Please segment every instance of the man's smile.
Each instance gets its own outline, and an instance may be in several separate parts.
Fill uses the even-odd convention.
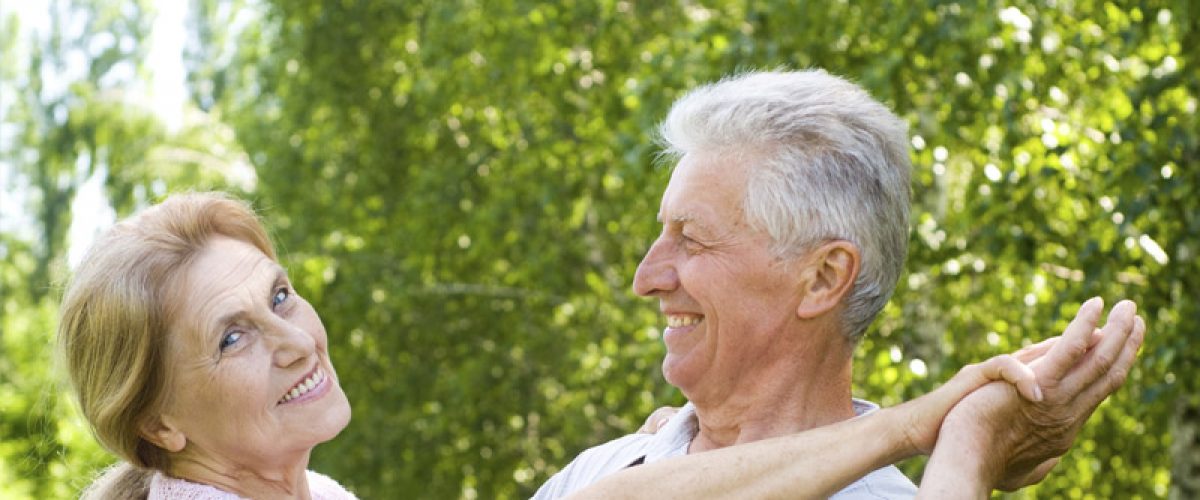
[[[698,324],[704,319],[704,315],[692,314],[667,314],[667,326],[671,328],[680,328]]]

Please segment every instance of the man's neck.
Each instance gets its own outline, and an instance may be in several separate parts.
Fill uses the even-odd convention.
[[[693,453],[790,434],[838,422],[855,416],[851,394],[850,358],[828,352],[829,356],[816,356],[798,363],[794,360],[785,361],[779,369],[764,369],[756,376],[748,375],[742,390],[734,392],[724,397],[693,399],[698,422],[698,433],[689,446],[688,452]],[[810,369],[796,369],[797,365]]]

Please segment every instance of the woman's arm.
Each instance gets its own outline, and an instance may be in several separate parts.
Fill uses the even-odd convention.
[[[786,496],[792,498],[827,497],[873,470],[919,453],[927,453],[932,449],[942,419],[954,404],[975,389],[992,380],[1005,380],[1017,386],[1025,397],[1036,398],[1037,388],[1032,372],[1016,358],[1006,355],[993,358],[983,363],[966,367],[940,388],[912,401],[867,415],[800,433],[671,459],[626,469],[603,479],[569,497],[575,500],[593,498],[653,498],[699,496],[706,498],[736,498]]]
[[[873,470],[913,455],[933,452],[922,484],[921,497],[986,498],[993,487],[1015,488],[1040,481],[1069,446],[1091,411],[1124,381],[1143,339],[1145,325],[1131,302],[1114,307],[1102,332],[1095,330],[1104,304],[1095,298],[1085,303],[1064,334],[1010,355],[1003,355],[963,369],[942,387],[922,397],[854,419],[792,435],[666,460],[623,470],[580,491],[569,498],[649,498],[699,496],[706,498],[825,498]],[[973,391],[993,380],[1007,380],[1023,398],[1018,399],[1005,384],[994,384],[977,393]],[[946,440],[938,443],[939,427]],[[945,418],[952,408],[955,413],[952,419]]]

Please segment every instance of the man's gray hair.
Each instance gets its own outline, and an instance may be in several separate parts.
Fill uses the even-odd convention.
[[[696,89],[675,102],[660,130],[664,153],[678,158],[688,154],[719,156],[746,163],[751,170],[743,203],[748,223],[771,236],[776,254],[781,257],[800,256],[826,241],[840,239],[849,241],[858,246],[862,256],[861,271],[847,300],[842,321],[845,335],[856,343],[891,296],[905,261],[909,228],[910,174],[906,124],[855,84],[821,70],[746,72]]]

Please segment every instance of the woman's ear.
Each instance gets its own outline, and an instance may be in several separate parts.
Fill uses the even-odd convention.
[[[857,246],[847,240],[835,240],[824,243],[809,253],[806,259],[804,278],[802,282],[802,297],[797,308],[797,316],[803,319],[812,319],[822,315],[835,308],[852,289],[860,269],[861,257]]]
[[[181,430],[170,424],[168,419],[161,415],[157,415],[147,418],[139,427],[139,435],[147,441],[171,453],[177,453],[183,450],[186,444],[186,437]]]

